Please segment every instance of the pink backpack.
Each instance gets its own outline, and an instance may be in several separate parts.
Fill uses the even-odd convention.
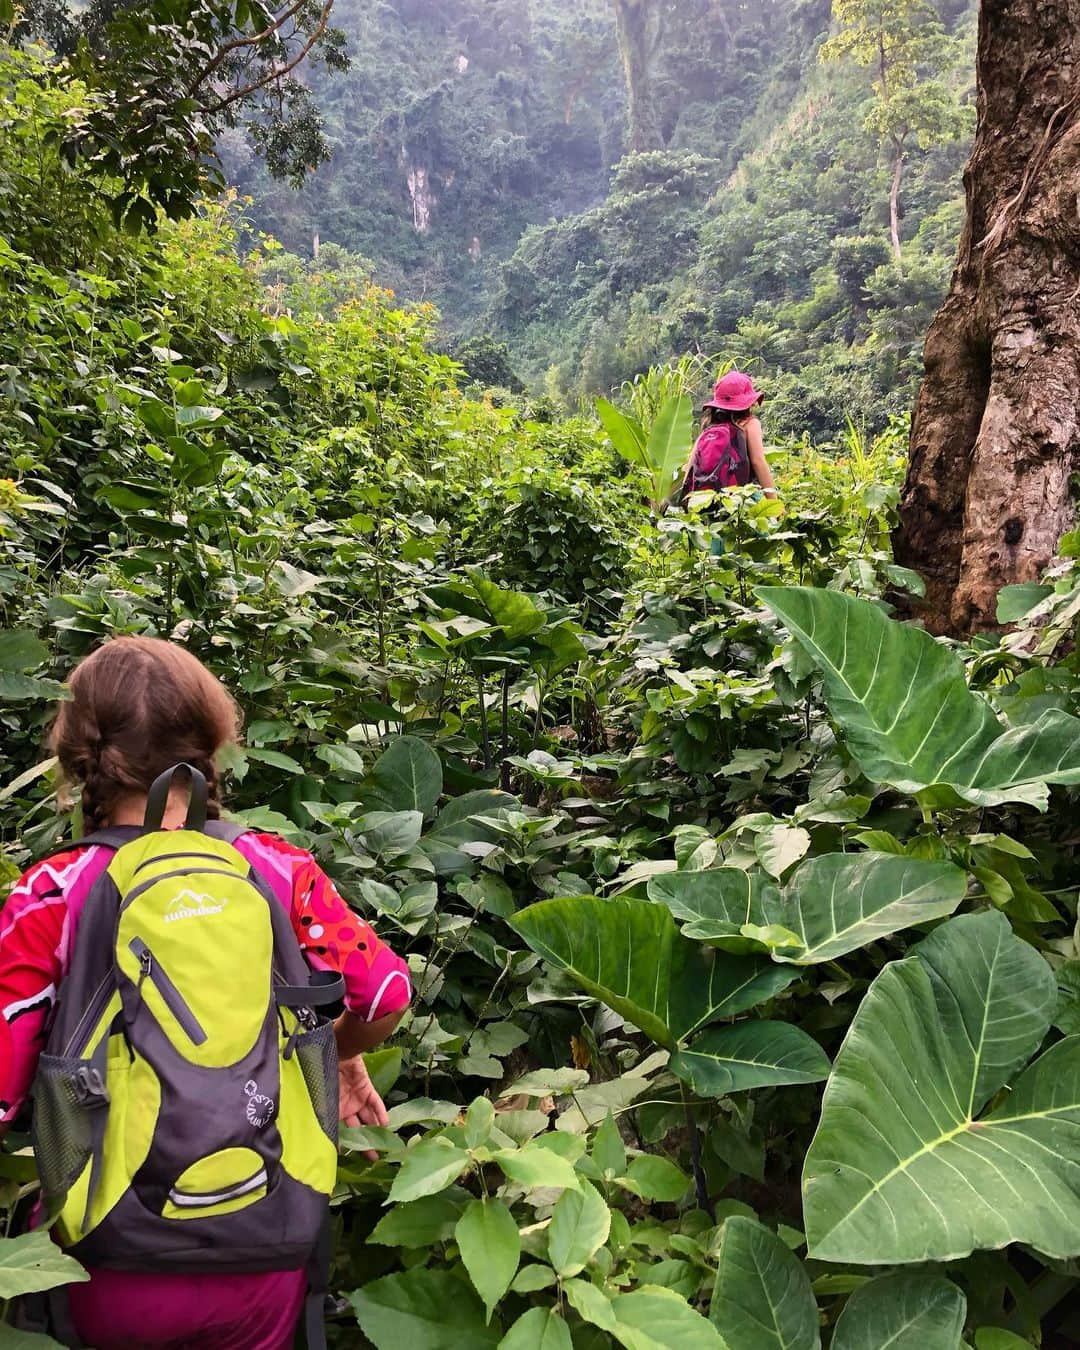
[[[750,465],[745,434],[732,422],[712,425],[702,433],[695,444],[685,491],[689,493],[710,490],[715,491],[748,484],[750,477]]]

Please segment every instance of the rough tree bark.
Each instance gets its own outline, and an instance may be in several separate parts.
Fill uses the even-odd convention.
[[[994,625],[997,591],[1004,585],[1035,579],[1055,555],[1060,537],[1075,521],[1069,480],[1080,458],[1080,0],[981,0],[978,54],[978,123],[974,150],[966,170],[967,218],[949,295],[929,330],[925,351],[926,370],[913,420],[910,464],[895,542],[897,559],[922,574],[927,582],[926,622],[933,632],[963,635]]]
[[[652,98],[650,71],[652,40],[651,21],[655,0],[614,0],[618,38],[627,91],[629,124],[629,149],[634,153],[662,148],[662,140]]]

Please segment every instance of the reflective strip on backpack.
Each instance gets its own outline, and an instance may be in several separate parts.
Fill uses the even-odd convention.
[[[263,1168],[253,1176],[233,1186],[214,1193],[196,1194],[181,1192],[174,1188],[170,1189],[169,1196],[170,1201],[179,1208],[190,1207],[206,1207],[242,1197],[268,1184],[267,1170]]]

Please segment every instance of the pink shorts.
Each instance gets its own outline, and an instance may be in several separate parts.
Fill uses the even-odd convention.
[[[80,1339],[97,1350],[291,1350],[307,1287],[304,1271],[237,1274],[174,1275],[92,1270],[90,1281],[69,1286],[71,1314]]]

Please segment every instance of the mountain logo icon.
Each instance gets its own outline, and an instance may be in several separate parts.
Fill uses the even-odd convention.
[[[226,903],[223,899],[199,893],[186,888],[169,900],[166,907],[165,922],[174,922],[182,919],[204,917],[219,913],[224,909]]]

